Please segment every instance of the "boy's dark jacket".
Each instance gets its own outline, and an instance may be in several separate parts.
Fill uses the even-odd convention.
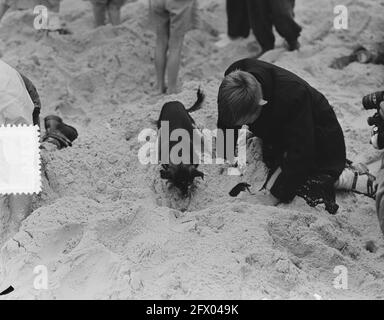
[[[271,189],[271,193],[282,202],[290,202],[295,196],[298,188],[303,185],[310,176],[316,174],[326,174],[332,176],[336,181],[345,167],[346,161],[346,151],[343,133],[334,111],[327,100],[322,94],[296,75],[284,69],[271,64],[252,58],[238,61],[231,65],[224,75],[227,75],[237,69],[251,73],[261,84],[263,92],[263,98],[269,103],[263,107],[261,115],[254,123],[249,126],[251,131],[258,137],[263,140],[263,157],[267,166],[273,170],[281,166],[282,172]],[[219,129],[224,127],[219,123],[218,124]]]

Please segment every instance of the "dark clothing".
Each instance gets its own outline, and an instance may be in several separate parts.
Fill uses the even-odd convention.
[[[282,171],[271,189],[271,193],[282,202],[290,202],[295,196],[299,187],[303,185],[310,176],[321,174],[330,175],[336,181],[344,169],[346,162],[346,151],[344,137],[341,127],[333,110],[326,98],[319,92],[302,79],[289,71],[271,64],[254,59],[244,59],[235,63],[226,71],[225,75],[237,70],[249,72],[261,83],[264,100],[268,101],[258,119],[249,128],[255,135],[263,140],[263,159],[271,171],[281,166]],[[218,128],[223,128],[222,124],[218,123]]]
[[[227,24],[228,36],[231,38],[248,38],[250,31],[250,25],[248,16],[249,10],[248,12],[247,0],[226,0],[227,20]]]
[[[33,118],[33,124],[41,126],[40,125],[39,117],[41,108],[41,103],[39,95],[36,88],[33,84],[32,81],[27,78],[27,77],[20,73],[27,90],[34,105]]]
[[[336,197],[334,184],[334,180],[331,176],[327,175],[316,175],[310,177],[297,191],[297,196],[301,197],[306,201],[309,206],[314,207],[318,206],[320,204],[324,204],[326,210],[331,214],[336,214],[339,208],[338,204],[336,202]]]
[[[228,31],[228,35],[233,38],[243,37],[248,38],[250,28],[264,51],[273,49],[275,44],[275,37],[273,33],[273,25],[279,34],[289,43],[293,42],[299,38],[302,28],[294,21],[294,12],[295,0],[227,0]]]
[[[275,37],[273,33],[273,26],[275,26],[277,32],[289,43],[293,42],[299,38],[302,28],[294,21],[294,10],[295,0],[249,0],[248,9],[252,14],[254,18],[250,21],[252,29],[264,52],[265,51],[273,49],[275,44]]]
[[[185,150],[189,149],[189,158],[186,163],[190,164],[194,163],[193,158],[193,139],[194,121],[187,111],[182,103],[177,101],[172,101],[174,102],[169,102],[164,105],[161,111],[157,126],[160,131],[160,137],[163,137],[166,132],[162,130],[161,126],[161,122],[168,122],[169,126],[169,134],[167,138],[170,144],[167,146],[162,143],[161,148],[160,147],[161,153],[167,153],[171,156],[171,151],[174,146],[182,142]],[[171,133],[178,129],[183,129],[187,131],[189,135],[189,142],[179,137],[178,141],[170,141]],[[160,158],[161,162],[172,163],[169,159],[163,159],[160,153]],[[188,156],[183,154],[183,159]]]

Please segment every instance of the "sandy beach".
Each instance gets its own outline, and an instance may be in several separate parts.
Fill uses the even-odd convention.
[[[197,87],[202,86],[207,96],[206,104],[193,115],[200,126],[214,130],[217,119],[217,92],[225,70],[234,60],[256,55],[259,49],[253,38],[236,41],[221,50],[214,45],[218,38],[201,30],[191,31],[186,38],[181,73],[183,81],[182,93],[171,96],[156,95],[153,54],[155,35],[149,26],[147,1],[130,2],[122,8],[122,25],[115,27],[108,25],[94,30],[92,12],[89,1],[63,0],[62,16],[73,35],[44,34],[33,29],[33,10],[9,12],[0,25],[0,55],[3,60],[28,76],[36,85],[42,101],[42,117],[55,113],[79,130],[79,136],[72,148],[41,154],[45,169],[42,176],[43,192],[34,197],[34,211],[22,224],[18,233],[5,232],[8,217],[0,212],[0,291],[12,285],[16,290],[3,299],[384,299],[384,239],[379,227],[374,200],[357,194],[339,192],[336,199],[341,208],[333,217],[321,206],[312,209],[299,197],[288,205],[268,206],[259,190],[266,178],[266,169],[261,159],[259,142],[255,139],[248,151],[249,164],[244,179],[251,184],[254,195],[246,193],[235,199],[227,194],[240,181],[239,177],[226,175],[224,165],[201,165],[208,177],[199,183],[191,200],[182,201],[160,178],[158,165],[140,165],[138,134],[145,128],[154,128],[152,121],[157,119],[162,105],[169,100],[179,100],[189,106],[194,102]],[[333,28],[333,0],[297,0],[296,19],[303,27],[301,51],[287,52],[283,47],[283,40],[279,37],[276,49],[261,57],[299,75],[324,94],[334,107],[344,131],[349,160],[371,164],[382,155],[369,144],[370,129],[365,119],[374,113],[363,110],[361,103],[362,96],[384,88],[384,66],[354,63],[341,70],[330,69],[329,65],[335,58],[350,53],[357,43],[370,47],[384,38],[383,2],[375,0],[343,0],[338,3],[348,5],[350,17],[348,30],[338,31]],[[226,33],[225,6],[222,0],[199,0],[199,15],[220,33]],[[47,290],[35,290],[33,269],[39,264],[48,268],[49,285]],[[338,265],[348,269],[348,289],[341,289],[334,285]]]

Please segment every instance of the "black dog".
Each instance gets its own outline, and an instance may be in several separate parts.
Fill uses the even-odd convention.
[[[178,101],[167,102],[162,108],[159,119],[157,122],[157,127],[160,133],[160,142],[161,136],[161,122],[167,121],[169,124],[169,137],[165,137],[169,140],[169,150],[161,150],[161,143],[159,144],[160,162],[165,159],[161,159],[162,151],[168,152],[169,156],[173,147],[180,142],[180,136],[178,141],[170,141],[170,136],[174,129],[184,129],[189,133],[190,141],[190,160],[187,165],[183,163],[177,164],[173,164],[170,158],[169,160],[169,164],[162,164],[162,168],[160,172],[161,178],[166,180],[179,189],[184,197],[188,195],[189,188],[192,186],[195,178],[200,177],[204,180],[204,174],[197,170],[198,164],[193,164],[193,133],[195,122],[189,114],[200,109],[205,99],[205,95],[199,88],[197,92],[197,100],[193,106],[190,109],[186,109],[182,103]]]

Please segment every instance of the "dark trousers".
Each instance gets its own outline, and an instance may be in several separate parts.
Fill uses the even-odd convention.
[[[295,0],[227,0],[228,30],[228,35],[233,38],[240,37],[248,37],[250,28],[264,51],[273,49],[275,44],[275,37],[273,33],[273,25],[279,34],[288,42],[295,41],[300,35],[302,28],[294,21],[294,12]]]
[[[227,17],[227,21],[228,25],[227,28],[228,32],[228,36],[232,38],[240,38],[238,37],[246,38],[249,36],[250,30],[250,25],[248,15],[248,11],[247,0],[227,0],[226,3]]]

